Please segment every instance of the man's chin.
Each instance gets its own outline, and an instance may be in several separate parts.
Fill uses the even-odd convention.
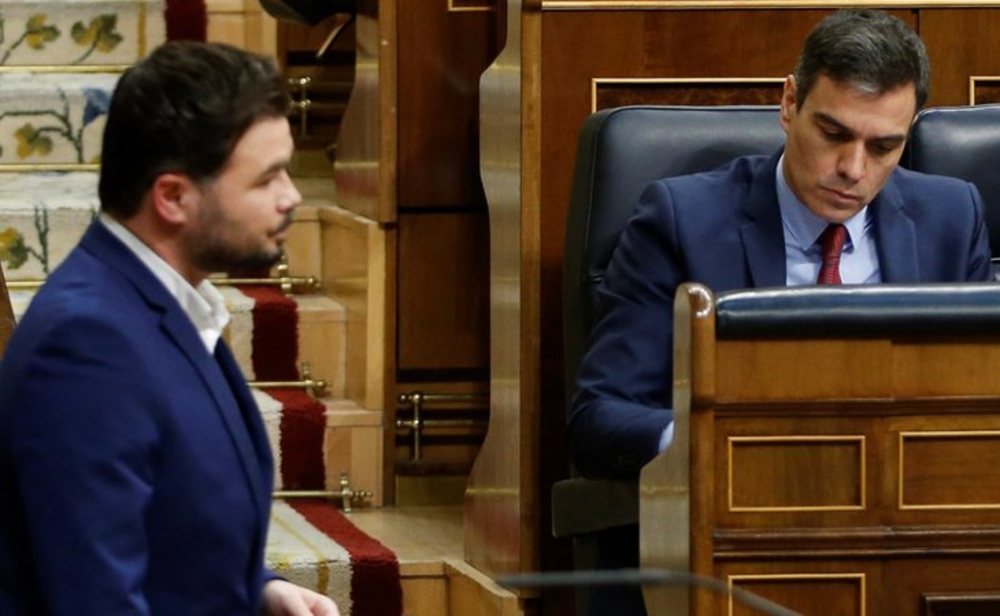
[[[203,255],[201,267],[206,271],[227,273],[231,275],[245,275],[255,277],[265,275],[268,270],[279,262],[285,253],[280,247],[269,251],[261,251],[251,255],[219,254],[206,259]]]

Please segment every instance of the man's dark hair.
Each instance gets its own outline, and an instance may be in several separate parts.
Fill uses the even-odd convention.
[[[930,65],[925,46],[917,34],[898,18],[877,10],[844,10],[833,13],[818,24],[808,36],[794,73],[796,85],[796,105],[801,107],[819,75],[825,75],[833,80],[872,94],[881,94],[912,83],[916,93],[916,109],[920,109],[927,100],[930,74]]]
[[[213,177],[221,171],[238,141],[254,122],[262,118],[286,116],[289,98],[281,76],[271,60],[227,45],[175,41],[164,44],[121,76],[113,94],[104,132],[99,192],[102,209],[124,220],[136,214],[144,195],[158,175],[167,172],[182,173],[197,181]]]

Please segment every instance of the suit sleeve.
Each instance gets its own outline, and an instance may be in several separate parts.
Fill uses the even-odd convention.
[[[985,222],[985,208],[978,189],[974,185],[968,184],[974,209],[972,237],[969,247],[967,274],[967,281],[988,281],[993,279],[991,258],[992,256],[988,232]]]
[[[677,287],[685,278],[677,245],[675,216],[668,185],[659,181],[650,186],[642,196],[638,211],[624,230],[598,293],[598,313],[587,351],[582,361],[568,424],[569,449],[576,468],[586,475],[631,476],[656,455],[661,434],[671,420],[673,317],[673,298]]]
[[[71,319],[45,333],[21,373],[22,380],[15,397],[11,439],[16,482],[39,587],[45,589],[46,614],[145,614],[150,612],[142,588],[148,564],[144,514],[152,498],[157,450],[153,394],[155,374],[145,374],[131,341],[106,319]]]

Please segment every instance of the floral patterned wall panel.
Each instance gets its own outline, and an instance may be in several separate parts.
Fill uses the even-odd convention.
[[[164,5],[162,0],[109,1],[105,0],[62,0],[46,2],[35,0],[1,0],[0,5],[0,66],[22,66],[129,65],[145,55],[165,38]]]
[[[102,134],[110,96],[119,75],[106,73],[41,74],[13,72],[0,74],[0,164],[38,164],[55,165],[99,163]]]
[[[0,173],[0,261],[9,280],[40,279],[48,275],[76,243],[98,211],[97,187],[97,174],[84,172],[35,172],[31,173]]]

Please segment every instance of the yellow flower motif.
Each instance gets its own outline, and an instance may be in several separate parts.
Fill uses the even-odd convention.
[[[121,35],[116,31],[117,21],[117,14],[103,14],[92,19],[87,27],[81,22],[77,22],[72,26],[71,33],[72,38],[77,44],[91,47],[87,54],[95,48],[99,51],[106,53],[113,51],[118,44],[123,40]]]
[[[12,227],[9,227],[0,232],[0,261],[7,262],[9,269],[17,269],[23,265],[27,260],[28,256],[28,252],[22,235]]]
[[[37,152],[41,156],[47,155],[51,152],[53,144],[50,138],[42,134],[40,129],[36,129],[32,124],[28,123],[23,126],[15,132],[15,136],[17,143],[17,153],[20,159],[24,159]]]
[[[43,12],[30,17],[26,25],[25,40],[32,49],[39,50],[44,49],[45,43],[54,41],[59,36],[60,32],[56,26],[45,24],[47,17]]]

